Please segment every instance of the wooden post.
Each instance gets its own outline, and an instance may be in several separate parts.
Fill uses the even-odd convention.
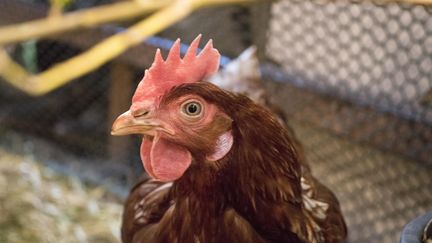
[[[131,98],[133,89],[133,78],[134,80],[133,70],[131,67],[123,63],[117,62],[111,63],[111,77],[109,91],[109,108],[108,119],[109,123],[108,125],[109,129],[108,133],[110,132],[111,126],[116,118],[122,113],[128,110],[131,102]],[[128,157],[132,143],[131,142],[131,138],[128,136],[119,137],[115,136],[110,136],[108,148],[111,161],[124,161],[128,159]]]

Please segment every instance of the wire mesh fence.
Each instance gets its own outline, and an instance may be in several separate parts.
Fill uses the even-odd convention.
[[[417,215],[431,209],[432,201],[432,107],[421,100],[432,86],[432,8],[427,6],[392,3],[387,4],[356,1],[316,1],[282,0],[277,2],[257,7],[226,7],[213,10],[201,10],[160,34],[161,39],[146,42],[96,70],[51,93],[41,97],[30,97],[0,81],[0,130],[14,130],[24,134],[30,133],[80,157],[88,158],[85,163],[99,163],[97,167],[107,166],[111,168],[125,167],[120,176],[130,182],[142,172],[138,151],[139,139],[115,140],[108,135],[113,118],[127,108],[132,91],[142,76],[143,69],[150,65],[156,46],[163,47],[179,36],[187,44],[200,32],[207,38],[212,38],[223,55],[234,57],[253,43],[259,47],[265,84],[271,96],[287,115],[289,122],[304,145],[315,175],[337,193],[347,219],[351,242],[396,242],[404,224]],[[59,36],[7,46],[8,53],[31,72],[40,72],[87,49],[98,41],[121,29],[121,25],[112,24],[90,30],[80,31]],[[0,2],[0,26],[44,16],[48,1],[29,1],[5,0]],[[106,1],[75,1],[68,11],[109,2]]]
[[[296,77],[295,82],[299,85],[316,89],[324,93],[332,94],[357,103],[370,105],[378,109],[394,113],[401,116],[430,124],[432,117],[432,111],[426,107],[422,107],[419,103],[420,98],[431,86],[429,77],[432,65],[431,56],[431,42],[432,25],[430,16],[431,8],[415,5],[402,5],[394,4],[384,5],[340,3],[322,4],[306,1],[285,1],[275,4],[272,11],[273,15],[270,31],[268,54],[283,65],[285,69]]]
[[[340,196],[350,229],[351,242],[397,242],[401,229],[408,219],[430,210],[431,200],[430,186],[432,185],[430,152],[432,147],[431,107],[421,103],[422,98],[432,86],[431,74],[432,20],[431,7],[405,4],[378,4],[359,2],[338,2],[296,1],[279,1],[272,6],[266,53],[268,57],[278,63],[285,73],[285,79],[281,80],[301,89],[273,83],[268,85],[275,97],[292,119],[294,127],[305,146],[309,159],[316,171]]]

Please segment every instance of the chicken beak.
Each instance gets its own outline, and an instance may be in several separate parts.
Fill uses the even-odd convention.
[[[132,115],[130,110],[129,110],[119,116],[114,122],[111,131],[111,135],[119,136],[123,135],[136,134],[140,134],[144,135],[155,136],[155,132],[159,130],[170,134],[173,134],[172,130],[169,129],[160,122],[150,117],[144,116],[139,116],[135,117]]]

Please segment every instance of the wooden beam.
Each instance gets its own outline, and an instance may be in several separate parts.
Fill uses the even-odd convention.
[[[109,103],[108,124],[113,124],[114,120],[122,113],[128,110],[131,100],[132,93],[134,86],[134,78],[133,69],[129,66],[125,64],[118,62],[114,62],[111,66],[111,77],[109,89]],[[121,137],[115,136],[110,136],[108,148],[111,161],[119,161],[121,162],[126,160],[129,154],[131,146],[131,142],[130,137],[126,136]],[[108,128],[111,129],[110,125]]]

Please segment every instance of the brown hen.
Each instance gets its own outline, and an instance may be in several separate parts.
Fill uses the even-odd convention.
[[[347,234],[345,223],[337,200],[333,193],[313,178],[302,156],[298,154],[300,146],[295,141],[293,136],[272,112],[243,95],[226,91],[204,80],[216,72],[219,64],[219,54],[210,41],[199,55],[195,55],[199,40],[199,36],[192,44],[184,58],[180,59],[179,40],[175,43],[165,62],[157,51],[154,64],[145,74],[134,95],[131,108],[115,121],[112,131],[113,135],[143,134],[141,156],[145,169],[153,179],[143,179],[133,188],[127,200],[123,217],[122,242],[315,242],[344,242]]]

